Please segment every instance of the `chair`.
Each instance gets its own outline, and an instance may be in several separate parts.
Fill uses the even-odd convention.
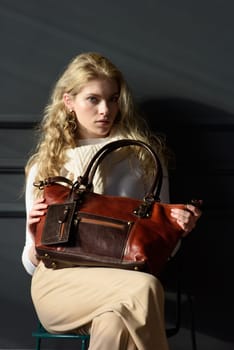
[[[38,329],[32,333],[32,336],[36,338],[36,350],[40,350],[41,348],[41,343],[42,339],[75,339],[81,342],[81,350],[86,350],[88,349],[89,339],[89,335],[83,335],[68,333],[58,334],[54,334],[47,332],[41,324],[42,323],[38,322]]]
[[[176,294],[176,300],[175,313],[176,313],[174,326],[171,327],[166,329],[166,334],[168,338],[169,338],[178,334],[181,328],[181,321],[182,317],[181,313],[182,305],[182,294],[180,289]],[[190,316],[190,335],[191,339],[192,347],[193,350],[197,350],[196,335],[193,305],[193,299],[189,293],[186,293],[186,298],[189,306]]]
[[[166,334],[168,338],[172,337],[178,334],[181,328],[182,312],[182,302],[185,300],[187,302],[189,309],[190,334],[192,347],[193,350],[197,350],[196,335],[195,322],[193,302],[193,299],[191,295],[188,291],[183,291],[182,285],[181,270],[181,255],[179,251],[174,258],[173,257],[169,260],[165,270],[160,277],[160,279],[164,287],[166,296],[165,301],[166,299],[165,306],[170,303],[167,296],[172,284],[172,287],[175,292],[175,300],[174,317],[173,326],[166,328]]]

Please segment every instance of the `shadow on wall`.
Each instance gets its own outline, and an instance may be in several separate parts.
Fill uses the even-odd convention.
[[[192,101],[180,99],[171,98],[166,99],[152,99],[141,103],[140,108],[152,129],[165,135],[168,145],[174,152],[176,161],[175,168],[170,170],[171,202],[186,202],[192,198],[203,199],[204,205],[202,218],[194,231],[184,240],[185,248],[182,252],[182,272],[184,288],[194,294],[196,326],[198,331],[213,337],[229,341],[234,341],[233,328],[233,316],[234,312],[233,303],[234,289],[231,282],[233,273],[232,264],[233,247],[234,241],[233,229],[234,167],[234,153],[229,151],[234,148],[234,116],[222,110]]]

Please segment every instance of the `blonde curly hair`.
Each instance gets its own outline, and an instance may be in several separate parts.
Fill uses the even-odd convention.
[[[76,116],[68,111],[64,103],[63,98],[64,94],[68,93],[74,96],[78,94],[87,82],[96,79],[113,79],[117,82],[119,89],[119,112],[116,118],[114,126],[124,138],[136,139],[141,140],[150,144],[154,147],[158,154],[161,155],[165,147],[164,141],[159,137],[152,135],[143,119],[139,116],[129,88],[120,70],[107,58],[98,53],[89,52],[80,54],[71,61],[55,85],[51,95],[50,100],[44,111],[44,116],[37,130],[39,138],[34,154],[30,157],[25,168],[26,177],[32,165],[36,163],[38,171],[35,181],[45,179],[46,177],[59,175],[61,168],[66,161],[66,149],[73,148],[79,146],[78,142],[79,138],[79,131]],[[138,152],[140,157],[147,163],[147,157]]]

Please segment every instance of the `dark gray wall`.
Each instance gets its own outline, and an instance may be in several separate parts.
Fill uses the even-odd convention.
[[[0,323],[0,348],[32,348],[34,344],[30,333],[35,327],[35,316],[30,297],[30,278],[23,269],[21,263],[21,253],[24,242],[24,200],[22,193],[24,180],[23,167],[33,144],[32,123],[39,120],[54,82],[69,60],[75,55],[84,51],[98,51],[110,57],[124,72],[140,106],[153,129],[164,133],[176,156],[176,168],[171,173],[171,189],[172,201],[186,201],[193,197],[204,198],[204,214],[197,228],[184,243],[182,275],[184,287],[194,298],[198,345],[199,350],[228,350],[233,348],[233,288],[230,282],[232,278],[233,214],[233,189],[234,103],[234,75],[233,16],[234,6],[233,1],[224,0],[168,1],[149,0],[141,1],[129,0],[114,2],[101,0],[97,1],[71,1],[0,0],[0,40],[1,44],[0,67],[0,146],[0,186],[1,190],[0,213],[1,235],[0,270],[1,280],[0,299],[2,315]],[[172,349],[189,350],[188,315],[185,304],[182,332],[171,341]]]

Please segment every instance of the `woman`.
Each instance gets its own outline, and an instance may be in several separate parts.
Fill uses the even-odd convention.
[[[73,180],[81,175],[92,156],[105,144],[111,141],[126,138],[137,139],[152,144],[164,164],[164,179],[162,189],[161,200],[166,203],[169,199],[166,163],[163,141],[152,135],[137,115],[130,91],[120,71],[106,58],[96,53],[84,53],[72,60],[56,84],[41,124],[39,142],[35,153],[29,160],[26,167],[26,200],[27,220],[26,241],[22,257],[23,263],[27,272],[33,275],[31,288],[32,298],[39,318],[46,329],[51,332],[90,332],[90,350],[133,350],[168,350],[164,321],[164,296],[162,286],[156,277],[141,272],[104,268],[84,268],[80,267],[55,270],[45,268],[44,264],[37,259],[34,242],[35,229],[47,207],[41,194],[32,184],[49,176],[63,175]],[[150,160],[144,154],[131,152],[125,149],[108,158],[94,178],[94,192],[142,198],[151,178]],[[172,209],[171,214],[187,234],[192,230],[201,214],[199,210],[190,204],[186,210]]]

